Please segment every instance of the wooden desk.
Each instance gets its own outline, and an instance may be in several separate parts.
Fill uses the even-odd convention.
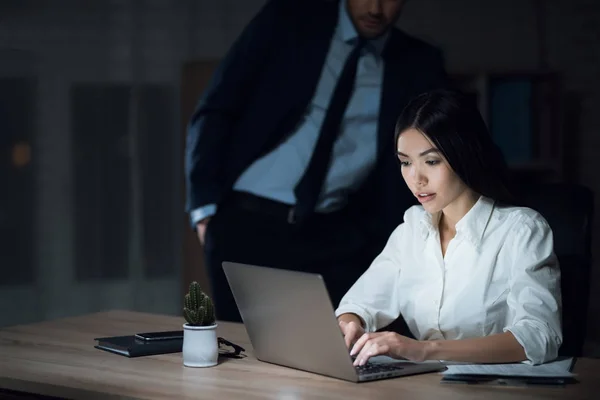
[[[440,374],[434,373],[357,384],[261,362],[255,358],[243,324],[219,323],[218,334],[246,348],[248,357],[241,359],[223,359],[218,366],[210,368],[188,368],[183,366],[181,353],[131,359],[95,349],[94,337],[129,334],[144,331],[181,329],[182,318],[122,311],[106,312],[9,328],[0,330],[0,388],[59,397],[89,399],[99,398],[190,399],[345,399],[352,398],[375,399],[379,398],[428,399],[559,399],[566,398],[570,400],[598,398],[600,386],[600,360],[580,358],[575,369],[581,383],[562,388],[534,388],[452,385],[440,384]]]

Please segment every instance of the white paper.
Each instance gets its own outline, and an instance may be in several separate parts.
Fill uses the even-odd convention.
[[[447,369],[441,373],[445,375],[458,374],[483,375],[517,376],[544,377],[571,377],[576,375],[569,371],[572,364],[572,358],[562,358],[551,362],[536,366],[522,363],[500,364],[456,364],[446,363]]]

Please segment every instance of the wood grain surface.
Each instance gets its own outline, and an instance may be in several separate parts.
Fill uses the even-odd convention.
[[[484,399],[596,399],[600,390],[600,359],[579,359],[575,368],[580,382],[563,388],[534,387],[507,387],[452,384],[441,384],[439,372],[363,383],[353,383],[262,362],[255,358],[246,332],[242,324],[222,322],[217,327],[219,335],[246,348],[248,356],[242,359],[221,358],[217,366],[209,368],[189,368],[183,366],[181,353],[135,358],[129,358],[94,349],[96,337],[132,334],[138,332],[182,329],[183,318],[124,311],[110,311],[8,328],[0,330],[0,388],[9,390],[76,399],[134,398],[145,399],[348,399]]]

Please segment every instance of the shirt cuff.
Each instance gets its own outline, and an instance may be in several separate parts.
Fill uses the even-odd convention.
[[[194,229],[197,223],[206,218],[213,216],[216,212],[217,207],[216,204],[211,204],[201,207],[195,209],[190,212],[190,220]]]
[[[373,332],[376,330],[374,324],[373,318],[361,307],[357,305],[351,304],[346,304],[339,307],[335,310],[335,314],[336,318],[343,314],[350,313],[355,314],[363,320],[365,324],[364,328],[365,332]]]

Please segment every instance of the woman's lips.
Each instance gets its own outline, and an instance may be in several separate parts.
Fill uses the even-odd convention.
[[[434,193],[432,194],[428,194],[425,196],[417,195],[417,197],[419,201],[421,204],[424,203],[431,201],[437,195]]]

